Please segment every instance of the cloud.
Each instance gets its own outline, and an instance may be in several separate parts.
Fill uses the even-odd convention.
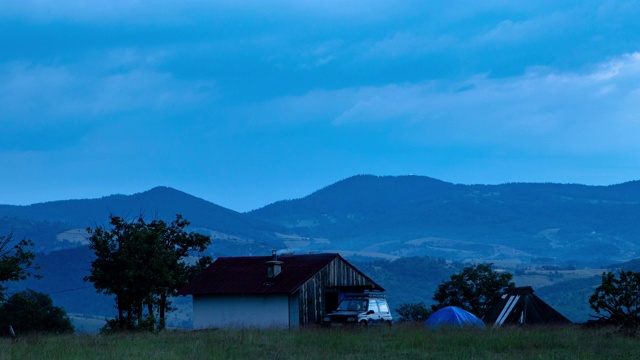
[[[516,44],[520,42],[526,42],[546,40],[551,36],[557,36],[565,32],[576,25],[574,21],[576,17],[575,14],[555,12],[544,16],[522,21],[516,21],[509,19],[503,20],[490,30],[476,36],[471,40],[476,46],[480,45],[485,46],[488,44],[496,44],[503,47],[507,44]]]
[[[621,56],[602,63],[583,72],[555,72],[545,68],[532,68],[523,76],[497,79],[478,75],[463,81],[448,82],[442,80],[371,87],[346,88],[334,91],[313,91],[299,97],[287,97],[264,103],[254,109],[255,113],[272,114],[266,122],[330,121],[335,127],[370,127],[377,123],[385,123],[394,130],[394,134],[402,133],[402,139],[423,146],[492,146],[529,152],[560,153],[600,153],[640,150],[640,145],[635,139],[640,130],[640,119],[635,114],[640,113],[640,54],[634,53]]]
[[[102,53],[93,54],[80,61],[69,64],[35,64],[23,61],[0,64],[0,107],[4,108],[0,116],[0,133],[5,137],[39,139],[35,141],[22,141],[20,147],[48,148],[53,144],[74,144],[91,129],[100,128],[117,121],[136,122],[147,122],[154,118],[163,119],[169,114],[187,114],[195,108],[212,104],[215,97],[215,84],[209,81],[178,79],[169,72],[160,70],[156,65],[158,55],[142,53],[132,49],[121,49]],[[4,142],[0,148],[15,148],[16,142]]]
[[[0,15],[9,18],[20,18],[37,23],[46,23],[63,20],[86,23],[108,23],[113,22],[135,24],[146,24],[161,21],[168,25],[174,25],[186,22],[188,19],[181,9],[188,9],[204,2],[200,1],[189,1],[159,0],[154,2],[137,0],[118,0],[102,1],[68,0],[49,1],[45,0],[5,0]]]
[[[177,80],[168,73],[139,68],[128,69],[110,73],[84,73],[74,66],[46,66],[12,63],[2,67],[0,81],[1,106],[6,110],[1,116],[5,121],[37,122],[80,117],[89,120],[105,115],[143,109],[153,111],[171,111],[183,106],[199,102],[211,95],[210,91],[213,85],[206,82],[198,82],[188,83]]]
[[[458,40],[453,36],[448,34],[442,35],[417,35],[411,32],[404,31],[398,32],[372,44],[367,52],[367,56],[378,58],[382,58],[393,59],[432,54],[454,49],[459,46]]]
[[[410,10],[415,1],[357,0],[346,2],[338,0],[315,1],[309,0],[254,0],[244,1],[222,0],[213,1],[199,0],[160,0],[156,1],[134,0],[89,1],[83,0],[59,0],[55,1],[37,0],[5,0],[0,11],[0,16],[11,17],[19,17],[36,22],[49,22],[63,19],[71,21],[84,22],[143,24],[186,25],[199,21],[203,15],[220,19],[231,16],[244,16],[255,19],[257,15],[267,18],[290,19],[297,17],[355,21],[362,22],[386,20],[390,16],[403,14]]]

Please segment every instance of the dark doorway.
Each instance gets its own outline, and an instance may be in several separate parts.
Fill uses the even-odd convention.
[[[339,292],[336,290],[326,290],[325,293],[325,314],[331,312],[335,311],[337,309],[339,302]]]

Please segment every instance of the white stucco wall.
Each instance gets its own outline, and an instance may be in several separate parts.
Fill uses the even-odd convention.
[[[289,295],[223,295],[225,296],[193,296],[193,329],[244,327],[262,328],[279,327],[289,327]]]

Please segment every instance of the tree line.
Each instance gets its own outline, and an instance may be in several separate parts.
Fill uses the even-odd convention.
[[[190,222],[178,214],[170,224],[160,220],[146,221],[142,215],[132,222],[118,216],[110,215],[109,227],[99,226],[87,229],[89,245],[95,256],[91,263],[90,274],[83,279],[93,284],[97,292],[113,296],[118,315],[108,321],[101,331],[108,332],[117,331],[160,330],[165,327],[166,314],[173,310],[170,298],[194,276],[212,262],[211,256],[202,256],[202,252],[210,245],[210,237],[186,230]],[[32,241],[25,239],[16,242],[11,234],[0,237],[0,334],[13,335],[17,333],[40,332],[72,332],[73,328],[68,316],[61,308],[54,306],[49,295],[27,290],[7,297],[5,284],[10,281],[25,280],[28,276],[41,277],[36,272],[35,255],[31,249],[34,245]]]
[[[434,312],[446,306],[455,306],[470,312],[481,319],[491,307],[496,298],[507,288],[512,288],[516,285],[512,282],[513,274],[506,272],[498,272],[492,269],[492,264],[479,264],[465,267],[460,273],[452,275],[449,280],[441,282],[433,296],[436,304],[427,307],[424,302],[402,304],[394,310],[400,315],[401,321],[423,322]],[[610,271],[603,273],[601,282],[589,299],[589,305],[596,315],[590,315],[595,319],[588,324],[617,326],[624,333],[635,335],[640,325],[640,272],[628,271],[620,271],[616,274]]]

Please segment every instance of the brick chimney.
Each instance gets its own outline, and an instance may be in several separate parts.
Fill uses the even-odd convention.
[[[267,266],[268,275],[268,279],[274,279],[281,273],[282,269],[281,270],[282,264],[285,262],[279,261],[277,259],[277,250],[273,250],[272,255],[272,260],[266,262]]]

